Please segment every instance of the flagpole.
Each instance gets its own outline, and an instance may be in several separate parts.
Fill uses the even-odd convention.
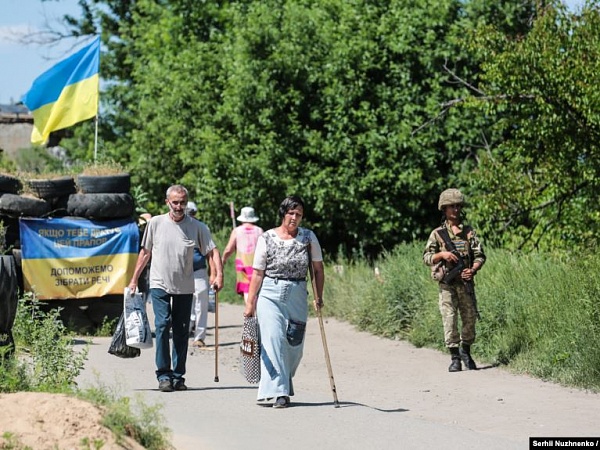
[[[100,104],[99,91],[100,93],[99,86],[100,81],[98,77],[98,98],[96,114],[95,121],[95,131],[94,152],[94,163],[98,162],[97,161],[98,136],[99,120],[99,112]],[[100,65],[100,60],[101,56],[99,51],[98,53],[98,58],[99,62],[98,65]],[[97,72],[100,72],[99,68]]]
[[[95,119],[95,132],[94,151],[94,162],[96,162],[97,156],[98,136],[98,114],[96,114]]]

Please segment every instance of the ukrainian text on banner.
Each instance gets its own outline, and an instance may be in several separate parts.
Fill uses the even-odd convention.
[[[139,249],[139,231],[136,223],[129,219],[124,219],[109,221],[93,221],[81,218],[65,218],[45,219],[29,218],[20,220],[20,235],[23,277],[25,290],[34,292],[39,299],[65,299],[99,297],[111,294],[122,294],[134,271]]]

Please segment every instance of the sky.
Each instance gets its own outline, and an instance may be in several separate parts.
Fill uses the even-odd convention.
[[[72,47],[78,43],[72,39],[58,46],[50,47],[46,45],[33,44],[25,45],[18,42],[19,36],[45,29],[47,24],[59,30],[65,30],[58,20],[65,14],[70,14],[76,17],[80,17],[80,10],[76,0],[50,0],[42,2],[41,0],[0,0],[0,104],[10,104],[18,102],[29,89],[32,83],[38,76],[61,60],[78,50],[80,46]]]
[[[18,102],[29,89],[33,81],[40,75],[58,62],[76,51],[80,47],[72,47],[78,43],[71,40],[58,46],[50,47],[46,45],[32,44],[25,45],[17,41],[20,36],[47,28],[46,24],[61,30],[60,19],[64,14],[69,14],[79,18],[80,10],[76,0],[48,0],[43,2],[39,0],[0,0],[0,104],[10,104]],[[584,0],[567,0],[566,4],[571,8],[575,8],[582,4]]]

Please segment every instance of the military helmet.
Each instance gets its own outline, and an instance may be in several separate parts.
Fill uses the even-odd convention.
[[[465,205],[465,198],[463,194],[459,190],[454,188],[450,188],[443,191],[440,195],[438,204],[438,208],[441,212],[444,206],[458,204]]]

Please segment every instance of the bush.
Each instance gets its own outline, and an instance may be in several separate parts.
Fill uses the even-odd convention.
[[[13,329],[16,351],[12,357],[5,360],[0,369],[0,392],[34,391],[57,392],[72,392],[75,385],[75,380],[83,368],[87,353],[87,348],[80,352],[76,352],[72,346],[73,334],[68,332],[59,317],[61,312],[56,308],[47,312],[41,310],[38,302],[31,296],[20,300]]]

